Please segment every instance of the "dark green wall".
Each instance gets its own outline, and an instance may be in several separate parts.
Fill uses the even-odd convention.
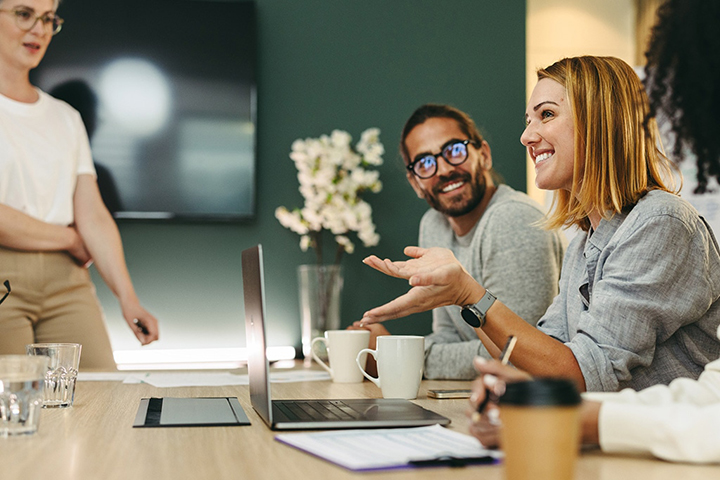
[[[120,223],[130,270],[143,303],[162,321],[162,340],[155,348],[188,348],[188,338],[199,347],[244,345],[240,268],[240,251],[260,241],[265,247],[270,344],[299,344],[300,334],[297,293],[296,266],[314,261],[311,253],[300,252],[298,235],[281,227],[273,215],[276,206],[301,206],[295,167],[288,156],[292,140],[329,133],[334,129],[347,130],[356,141],[364,128],[379,127],[386,150],[385,163],[381,168],[382,193],[366,196],[374,210],[374,219],[382,241],[371,253],[400,259],[403,246],[416,243],[418,223],[427,205],[416,197],[406,182],[397,150],[400,129],[408,115],[423,102],[450,103],[472,115],[491,144],[496,169],[517,189],[525,190],[525,156],[520,141],[525,98],[525,0],[258,0],[259,59],[258,88],[258,209],[256,222],[244,225],[162,224]],[[384,277],[359,263],[371,251],[361,247],[344,259],[345,279],[342,312],[344,326],[359,318],[364,310],[402,294],[408,287],[403,281]],[[392,333],[427,333],[431,330],[429,313],[387,323]],[[106,288],[96,281],[111,327],[118,322],[119,310]]]

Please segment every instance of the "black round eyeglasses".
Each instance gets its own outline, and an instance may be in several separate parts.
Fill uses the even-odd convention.
[[[441,157],[450,165],[457,166],[465,162],[468,157],[468,151],[467,144],[476,144],[470,139],[461,141],[457,140],[452,140],[444,144],[441,149],[440,153],[434,154],[421,154],[405,167],[419,178],[426,179],[430,178],[436,174],[438,167],[438,158]]]

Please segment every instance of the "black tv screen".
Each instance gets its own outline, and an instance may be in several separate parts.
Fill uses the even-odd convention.
[[[63,28],[53,39],[43,61],[32,73],[31,80],[35,85],[75,106],[86,120],[103,199],[116,218],[211,220],[244,220],[252,218],[255,212],[255,154],[256,28],[254,3],[241,1],[183,0],[63,0],[57,12],[65,21]]]

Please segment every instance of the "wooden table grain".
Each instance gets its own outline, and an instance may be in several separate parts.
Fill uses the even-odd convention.
[[[353,473],[275,441],[274,435],[252,409],[247,386],[160,388],[144,384],[123,384],[119,382],[82,381],[77,384],[75,403],[72,408],[43,410],[38,433],[28,436],[0,439],[0,480],[82,480],[143,479],[154,480],[209,479],[336,480],[364,477],[368,479],[420,480],[437,478],[499,480],[504,478],[503,466],[448,467],[366,473]],[[250,419],[252,426],[231,427],[132,428],[140,398],[153,397],[236,396]],[[720,480],[720,467],[669,463],[650,458],[609,455],[596,451],[584,451],[580,456],[576,476],[577,480]],[[380,397],[379,389],[367,381],[360,384],[334,384],[330,381],[272,384],[274,398],[349,398]],[[427,399],[426,390],[434,388],[468,388],[469,382],[423,381],[416,403],[451,418],[450,429],[467,433],[466,399]]]

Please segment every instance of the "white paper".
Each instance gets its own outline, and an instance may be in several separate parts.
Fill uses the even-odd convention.
[[[78,381],[121,381],[125,383],[140,383],[140,380],[135,375],[124,372],[86,372],[80,371],[77,376]],[[132,381],[127,381],[132,377]]]
[[[285,371],[276,371],[270,372],[270,383],[289,383],[311,381],[317,381],[330,380],[331,378],[330,373],[323,371],[299,370],[289,370]]]
[[[196,386],[212,386],[249,385],[248,374],[238,375],[225,372],[213,372],[201,371],[199,372],[171,372],[127,373],[98,373],[92,372],[78,375],[80,380],[114,381],[122,381],[126,383],[146,383],[161,388]],[[294,370],[270,372],[270,383],[285,383],[330,380],[330,376],[327,372]]]
[[[275,436],[277,440],[348,469],[358,471],[394,468],[407,466],[411,460],[428,460],[448,456],[459,458],[490,456],[494,458],[502,458],[502,452],[484,449],[474,437],[449,430],[439,425],[424,427],[389,429],[349,430],[280,434]]]

